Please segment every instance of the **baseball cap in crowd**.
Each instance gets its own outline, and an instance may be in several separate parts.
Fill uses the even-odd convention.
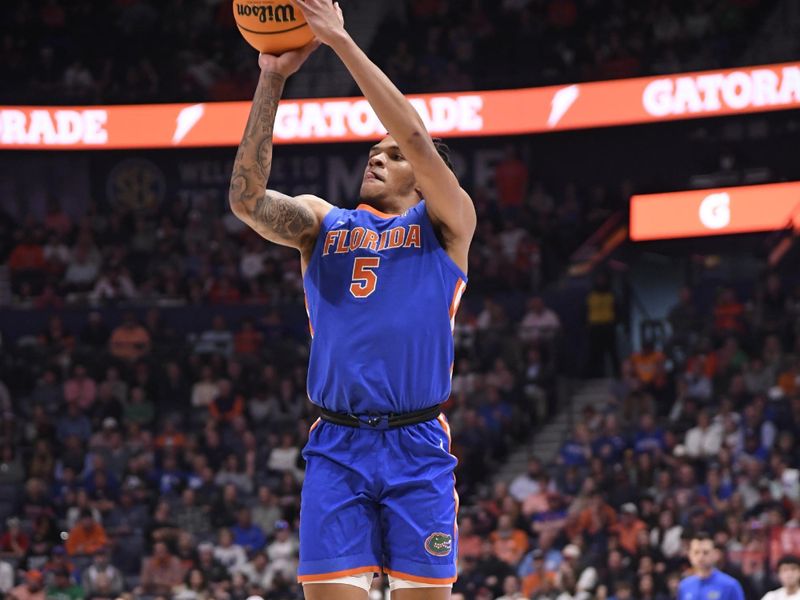
[[[65,555],[66,553],[65,547],[61,545],[58,545],[53,547],[52,552],[53,555]]]
[[[274,527],[275,530],[284,530],[289,529],[289,525],[287,521],[285,520],[279,520],[275,522]]]
[[[11,528],[14,527],[19,527],[21,524],[21,520],[17,517],[12,517],[14,516],[7,518],[6,523],[7,527]]]
[[[213,551],[214,547],[212,543],[208,542],[203,542],[198,545],[198,551],[202,552],[209,551]]]
[[[34,569],[27,571],[25,577],[27,581],[35,582],[39,582],[43,581],[43,575],[41,571]]]
[[[629,502],[625,503],[621,506],[621,512],[624,514],[629,514],[638,515],[638,509],[634,503]]]
[[[102,422],[102,427],[108,429],[113,429],[117,427],[118,425],[117,420],[113,417],[106,417]]]
[[[579,548],[574,544],[568,544],[563,548],[562,553],[564,557],[573,558],[579,558],[581,553]]]
[[[532,554],[532,558],[535,560],[540,560],[544,558],[544,554],[542,550],[537,548],[533,550]]]

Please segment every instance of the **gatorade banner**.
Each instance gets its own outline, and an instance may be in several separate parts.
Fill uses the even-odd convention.
[[[800,62],[776,65],[540,88],[483,92],[421,95],[410,98],[432,135],[443,137],[461,137],[529,134],[552,131],[634,124],[800,108]],[[238,146],[250,108],[250,102],[77,107],[0,107],[0,149],[109,149]],[[281,102],[276,121],[275,143],[343,142],[378,139],[386,133],[365,98],[339,98]]]
[[[713,189],[685,192],[632,196],[630,206],[630,238],[634,241],[696,237],[781,230],[794,227],[800,230],[800,182],[785,183]]]

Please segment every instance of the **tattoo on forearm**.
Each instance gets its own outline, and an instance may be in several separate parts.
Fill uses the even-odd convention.
[[[300,236],[313,226],[313,216],[307,208],[285,196],[266,192],[266,185],[271,171],[274,124],[285,81],[284,77],[276,73],[262,73],[245,130],[235,159],[231,181],[229,198],[233,208],[246,210],[253,222],[284,238],[293,239]]]

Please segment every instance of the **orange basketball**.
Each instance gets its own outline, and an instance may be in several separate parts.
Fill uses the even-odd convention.
[[[313,34],[306,22],[303,13],[292,0],[233,0],[233,14],[239,30],[247,42],[262,53],[277,55],[304,46],[313,39]]]

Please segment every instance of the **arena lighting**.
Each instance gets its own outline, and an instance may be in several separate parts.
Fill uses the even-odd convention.
[[[632,196],[630,206],[630,238],[634,241],[699,237],[780,230],[792,227],[800,231],[800,182],[783,183],[725,188],[672,193]]]
[[[800,108],[800,62],[776,65],[540,88],[467,93],[417,95],[411,98],[432,134],[443,137],[463,137],[530,134],[551,131],[634,124]],[[218,103],[72,107],[0,106],[0,149],[114,149],[237,146],[249,112],[250,102],[222,102]],[[309,143],[375,140],[385,133],[380,123],[364,98],[339,98],[281,102],[275,130],[275,143]]]

